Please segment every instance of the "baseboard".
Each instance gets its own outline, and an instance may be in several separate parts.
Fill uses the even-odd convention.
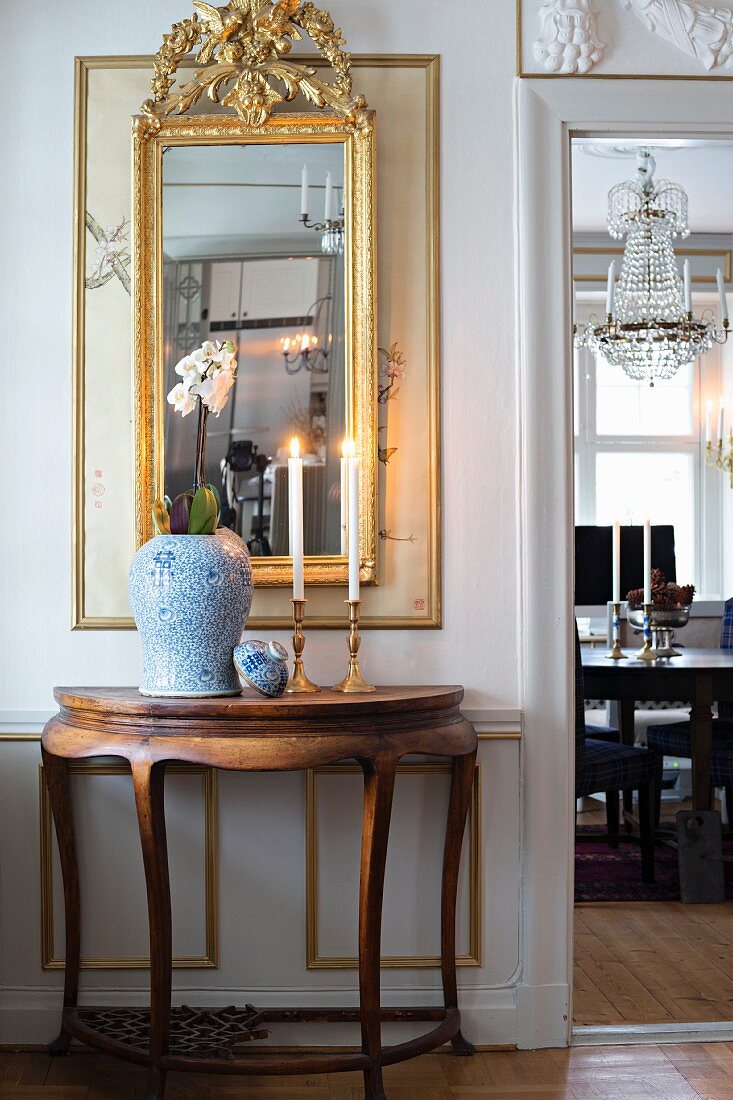
[[[632,1045],[702,1042],[733,1042],[733,1022],[721,1021],[714,1022],[623,1025],[576,1026],[572,1028],[571,1045],[575,1046]]]
[[[59,1027],[62,999],[60,990],[20,989],[0,989],[0,1047],[13,1048],[44,1045],[56,1036]],[[462,1029],[467,1038],[480,1047],[511,1048],[516,1044],[516,998],[514,989],[493,990],[468,988],[461,993]],[[178,989],[174,991],[174,1003],[210,1007],[252,1001],[260,1008],[299,1004],[303,1007],[338,1006],[357,1002],[354,994],[313,990],[292,993],[276,991],[266,993],[237,989]],[[273,1036],[261,1045],[323,1045],[325,1041],[340,1048],[357,1045],[360,1040],[358,1026],[349,1024],[315,1025],[306,1023],[297,1025],[277,1025]],[[82,994],[81,1003],[100,1005],[148,1005],[148,994],[142,990],[97,989]],[[404,990],[390,990],[383,993],[382,1002],[386,1007],[410,1004],[440,1004],[437,994]],[[391,1024],[384,1027],[385,1043],[400,1042],[414,1036],[421,1025]]]
[[[545,985],[518,985],[517,990],[517,1044],[520,1049],[558,1048],[567,1046],[569,1039],[569,1006],[570,988],[567,983],[554,983]]]

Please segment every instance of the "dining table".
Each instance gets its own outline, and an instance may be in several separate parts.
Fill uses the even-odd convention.
[[[627,745],[634,745],[634,720],[636,703],[641,701],[690,703],[692,779],[692,801],[694,810],[707,810],[711,808],[711,791],[710,772],[713,730],[713,702],[733,701],[733,650],[707,648],[681,648],[678,656],[657,659],[652,661],[638,659],[634,653],[627,652],[624,659],[610,659],[602,649],[582,649],[582,656],[585,698],[619,702],[619,722],[621,742]]]

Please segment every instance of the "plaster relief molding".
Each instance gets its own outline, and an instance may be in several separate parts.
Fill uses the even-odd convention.
[[[597,12],[590,6],[590,0],[545,0],[538,12],[541,23],[541,31],[533,46],[535,59],[542,63],[546,71],[564,74],[585,74],[603,58],[604,44],[599,41],[596,23]]]
[[[647,28],[702,64],[707,71],[729,65],[733,52],[733,12],[727,8],[712,8],[696,0],[619,0],[625,10],[633,12]]]

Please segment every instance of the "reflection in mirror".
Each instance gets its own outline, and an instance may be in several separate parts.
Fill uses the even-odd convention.
[[[209,339],[234,342],[239,373],[228,404],[218,418],[209,421],[207,475],[222,493],[222,520],[247,540],[252,555],[288,555],[288,440],[297,434],[304,457],[305,554],[315,556],[340,554],[340,445],[346,433],[347,385],[343,232],[327,237],[311,223],[343,223],[344,146],[335,143],[312,145],[170,146],[163,156],[164,349],[165,394],[180,380],[174,369],[181,358]],[[191,487],[194,419],[175,415],[165,404],[165,485],[171,497]],[[300,215],[310,205],[308,226]]]

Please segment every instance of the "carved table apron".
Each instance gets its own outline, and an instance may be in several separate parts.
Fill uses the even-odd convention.
[[[374,694],[350,697],[327,691],[315,696],[290,695],[277,699],[238,697],[191,699],[144,698],[135,688],[59,688],[54,691],[61,710],[43,729],[42,753],[60,853],[66,913],[66,964],[61,1035],[49,1047],[52,1053],[67,1053],[72,1037],[115,1056],[149,1067],[146,1100],[163,1098],[166,1071],[268,1075],[363,1070],[366,1098],[385,1098],[381,1067],[423,1054],[450,1040],[455,1054],[474,1053],[460,1032],[455,963],[455,922],[459,863],[474,774],[477,741],[475,731],[459,710],[462,687],[380,687]],[[233,1009],[213,1010],[171,1009],[172,967],[171,910],[163,794],[166,762],[183,762],[239,771],[297,771],[345,759],[357,759],[364,773],[364,793],[359,904],[359,1008],[336,1009]],[[122,757],[131,766],[146,882],[150,937],[151,1010],[78,1007],[77,1001],[80,952],[80,894],[67,761],[100,756]],[[452,757],[452,777],[443,859],[441,902],[441,961],[444,1007],[380,1008],[380,972],[382,895],[395,776],[400,757],[414,753]],[[265,1035],[266,1022],[301,1021],[361,1022],[362,1052],[267,1053],[267,1047],[249,1055],[230,1048]],[[433,1021],[436,1026],[418,1038],[386,1048],[381,1043],[381,1021]]]

